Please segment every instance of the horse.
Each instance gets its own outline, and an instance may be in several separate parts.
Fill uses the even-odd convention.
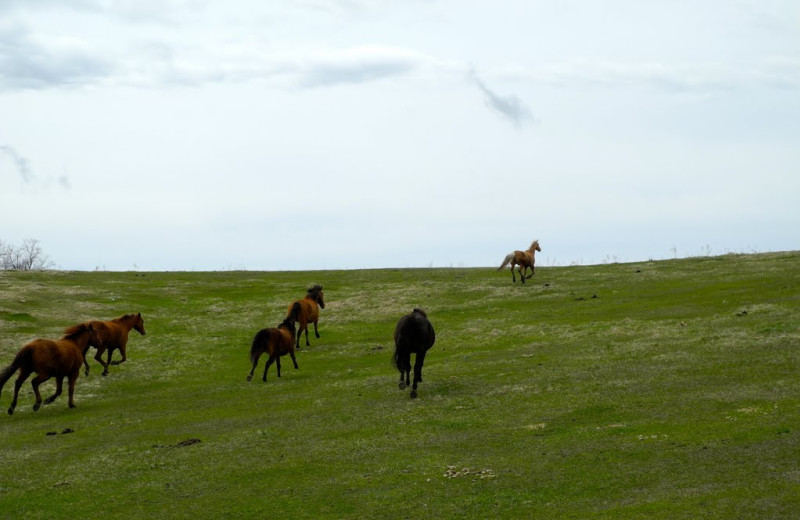
[[[424,310],[415,307],[411,313],[400,318],[396,326],[394,333],[395,348],[392,360],[393,364],[400,372],[399,389],[404,390],[409,384],[411,365],[410,359],[412,353],[416,354],[415,359],[413,384],[410,394],[411,398],[417,398],[417,386],[422,380],[422,369],[426,353],[433,345],[435,341],[435,331]]]
[[[45,400],[43,404],[51,404],[62,392],[63,378],[68,377],[69,408],[75,408],[74,395],[75,383],[80,373],[80,369],[84,360],[83,353],[88,345],[100,346],[102,341],[97,332],[89,322],[69,327],[62,338],[57,340],[37,339],[22,347],[10,365],[0,372],[0,390],[16,371],[20,372],[15,383],[14,396],[7,414],[12,415],[17,404],[19,390],[26,379],[35,372],[36,376],[31,382],[36,398],[33,410],[38,411],[42,403],[42,397],[39,391],[39,385],[52,377],[56,378],[57,385],[56,392]]]
[[[103,376],[108,374],[109,365],[118,365],[126,361],[126,347],[129,333],[133,328],[142,335],[145,335],[144,322],[140,312],[137,314],[127,314],[110,321],[90,321],[100,337],[102,342],[102,346],[98,347],[94,358],[104,367]],[[90,369],[86,356],[90,345],[87,345],[83,353],[84,357],[85,373],[88,377]],[[111,359],[113,352],[118,349],[122,356],[121,360],[112,362]],[[102,358],[103,351],[107,351],[107,360],[105,363]]]
[[[530,279],[534,275],[535,252],[541,252],[538,240],[534,240],[528,250],[524,251],[517,250],[507,255],[501,265],[497,270],[502,270],[506,265],[511,264],[512,282],[516,282],[514,271],[514,267],[518,265],[518,269],[523,285],[526,279]],[[530,268],[530,275],[524,276],[528,268]]]
[[[265,352],[269,356],[264,369],[263,381],[267,382],[267,371],[272,363],[276,361],[278,377],[281,377],[281,368],[280,357],[289,354],[296,370],[299,368],[295,355],[295,323],[301,311],[301,306],[300,302],[295,302],[290,309],[289,314],[277,328],[265,328],[258,331],[252,341],[250,352],[250,357],[252,368],[246,380],[251,381],[260,356]]]
[[[315,337],[320,338],[318,331],[319,309],[325,307],[321,285],[315,285],[308,289],[305,297],[292,303],[289,307],[288,312],[291,313],[294,305],[299,303],[301,311],[297,319],[299,326],[296,337],[296,348],[300,349],[300,340],[301,332],[305,331],[305,338],[306,346],[310,346],[308,338],[308,323],[313,321]]]

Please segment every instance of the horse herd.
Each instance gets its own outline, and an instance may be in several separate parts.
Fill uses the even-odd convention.
[[[68,406],[75,408],[74,395],[75,383],[84,365],[87,377],[90,371],[86,355],[90,347],[96,347],[95,359],[103,366],[102,376],[107,376],[110,365],[118,365],[126,361],[126,349],[129,332],[133,330],[145,335],[144,321],[140,313],[126,315],[110,321],[91,321],[72,326],[65,330],[64,336],[57,340],[37,339],[28,343],[19,350],[11,364],[0,372],[0,390],[15,373],[19,372],[14,387],[14,395],[7,414],[12,415],[16,407],[20,388],[30,374],[37,373],[31,382],[36,400],[33,408],[36,412],[43,404],[50,404],[61,394],[64,378],[68,380]],[[285,318],[277,327],[260,329],[252,340],[250,351],[251,370],[246,378],[251,381],[261,354],[268,354],[262,379],[266,383],[268,369],[274,362],[279,378],[281,374],[280,358],[289,354],[295,369],[299,368],[294,351],[300,348],[300,337],[304,330],[306,346],[310,346],[308,338],[308,324],[313,323],[316,338],[321,338],[318,331],[319,309],[326,307],[321,284],[308,289],[305,297],[290,304]],[[399,387],[402,391],[410,385],[412,398],[417,397],[417,386],[422,380],[422,369],[426,353],[435,343],[435,331],[423,309],[414,308],[412,312],[400,318],[395,327],[394,335],[395,349],[391,361],[400,373]],[[515,251],[506,256],[498,271],[511,263],[512,281],[517,282],[513,270],[517,266],[523,284],[534,275],[535,251],[541,251],[537,239],[527,251]],[[43,401],[38,386],[51,378],[56,378],[56,392]],[[120,350],[122,360],[110,361],[115,350]],[[411,354],[416,354],[411,381]],[[103,353],[107,353],[107,360],[103,361]],[[532,271],[526,277],[527,268]]]

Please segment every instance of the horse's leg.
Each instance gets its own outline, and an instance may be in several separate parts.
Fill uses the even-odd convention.
[[[32,380],[31,384],[33,388],[35,394],[36,400],[32,410],[38,411],[42,404],[42,398],[41,394],[39,390],[39,385],[49,379],[49,376],[43,377],[37,374],[37,376]]]
[[[106,360],[104,373],[101,375],[106,376],[109,372],[109,367],[111,366],[112,362],[113,361],[111,361],[114,349],[112,348],[111,348],[107,350],[107,360]]]
[[[416,356],[414,368],[414,376],[412,388],[410,395],[411,398],[417,398],[417,384],[422,382],[422,369],[426,352],[427,351],[423,350],[417,353]]]
[[[408,387],[409,383],[409,378],[408,373],[410,369],[410,352],[403,352],[400,356],[398,360],[398,368],[400,372],[399,387],[400,390],[403,390]]]
[[[533,264],[531,264],[530,267],[530,276],[529,274],[527,278],[530,279],[534,274],[534,270],[535,268]]]
[[[103,366],[104,370],[102,373],[103,376],[106,376],[108,373],[108,368],[107,364],[103,361],[102,356],[105,351],[105,347],[97,347],[96,356],[95,354],[94,359],[100,363]]]
[[[48,405],[55,401],[56,398],[61,395],[62,391],[63,383],[64,376],[58,376],[56,379],[56,390],[54,394],[46,399],[43,404]]]
[[[120,364],[126,361],[126,345],[123,346],[119,348],[122,358],[121,360],[116,360],[112,362],[110,361],[111,357],[111,353],[109,351],[109,360],[110,364],[115,366]]]
[[[248,376],[247,377],[247,381],[251,381],[252,378],[259,359],[261,355],[261,352],[259,352],[256,357],[255,361],[253,362],[251,370]]]
[[[273,353],[269,358],[265,366],[263,377],[263,381],[266,382],[267,380],[267,372],[269,367],[275,360],[275,356]]]
[[[516,281],[514,270],[516,265],[516,264],[512,259],[511,264],[511,268],[510,268],[512,276],[512,282],[515,283]]]
[[[275,361],[276,361],[277,371],[277,375],[280,379],[281,375],[281,368],[280,355],[277,355]]]
[[[305,340],[306,346],[310,346],[309,339],[308,324],[306,323],[304,327],[305,331]]]
[[[526,279],[523,270],[523,266],[520,264],[518,267],[519,273],[521,278],[521,282],[524,284]]]
[[[318,332],[318,320],[316,320],[312,323],[314,323],[314,327],[315,337],[319,339],[320,337],[319,333]]]
[[[90,347],[87,343],[87,345],[83,351],[83,361],[85,368],[85,375],[88,376],[90,371],[90,367],[88,362],[86,358],[86,356]]]
[[[24,382],[29,376],[33,371],[23,369],[18,377],[15,382],[14,395],[12,401],[8,410],[8,414],[12,415],[14,410],[16,407],[18,399],[18,394],[21,387]]]
[[[69,408],[75,408],[76,406],[74,400],[74,396],[75,384],[79,374],[79,370],[78,372],[71,373],[68,380],[68,398]]]
[[[293,363],[295,369],[299,369],[299,367],[296,361],[295,353],[294,351],[290,351],[290,353],[289,353]]]
[[[306,331],[306,336],[307,334],[307,324],[300,320],[300,324],[296,334],[296,346],[295,344],[296,349],[300,349],[300,340],[302,332],[305,327]]]

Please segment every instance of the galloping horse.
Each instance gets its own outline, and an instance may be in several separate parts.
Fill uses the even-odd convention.
[[[57,385],[56,392],[44,401],[44,404],[50,404],[61,394],[64,377],[68,377],[69,408],[74,408],[74,389],[83,361],[83,351],[88,345],[101,346],[101,340],[96,331],[90,323],[84,323],[69,328],[60,340],[37,339],[22,347],[11,364],[0,373],[0,390],[16,371],[21,372],[15,382],[14,396],[7,414],[12,415],[17,404],[19,390],[26,379],[35,371],[36,376],[31,382],[36,398],[33,408],[36,412],[42,404],[42,397],[39,391],[39,385],[52,377],[56,377]]]
[[[541,252],[538,240],[534,240],[529,249],[525,251],[515,251],[507,255],[498,270],[501,270],[511,262],[512,282],[516,282],[514,271],[514,267],[517,266],[520,274],[523,285],[526,279],[530,278],[534,275],[535,252]],[[530,267],[531,273],[526,278],[525,274]]]
[[[280,357],[287,354],[291,357],[295,369],[299,369],[295,356],[295,322],[301,311],[301,306],[299,302],[295,302],[290,309],[289,314],[277,328],[269,328],[261,329],[255,336],[250,347],[250,357],[252,368],[246,380],[250,382],[260,357],[264,352],[269,355],[264,371],[263,382],[267,382],[267,371],[272,363],[276,361],[278,377],[281,377],[281,368]]]
[[[422,381],[422,369],[426,353],[433,345],[435,341],[435,334],[433,326],[428,319],[425,311],[419,308],[415,308],[411,313],[402,317],[397,323],[394,334],[395,348],[392,361],[394,366],[400,371],[399,389],[404,390],[409,384],[411,365],[410,358],[412,353],[416,354],[415,359],[413,385],[410,394],[411,398],[417,398],[417,384]]]
[[[144,322],[140,312],[137,314],[127,314],[119,318],[109,321],[90,321],[89,323],[94,327],[102,341],[102,345],[98,347],[94,358],[104,367],[103,376],[107,376],[109,365],[118,365],[126,361],[126,347],[130,330],[134,329],[142,335],[145,335]],[[83,353],[84,357],[85,373],[88,377],[90,368],[88,362],[85,357],[90,345],[87,345]],[[119,349],[122,356],[122,360],[111,362],[113,351]],[[104,351],[108,351],[106,363],[103,361],[102,356]]]
[[[319,309],[325,307],[321,285],[315,285],[307,290],[307,294],[303,299],[293,302],[289,307],[288,313],[291,313],[295,304],[299,303],[301,308],[299,316],[296,318],[299,323],[296,338],[296,348],[300,349],[300,338],[301,332],[305,331],[305,338],[306,346],[310,346],[308,338],[308,323],[313,321],[315,337],[320,338],[318,330]]]

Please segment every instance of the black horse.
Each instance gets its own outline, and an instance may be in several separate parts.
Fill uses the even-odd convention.
[[[427,317],[425,311],[416,307],[411,313],[402,317],[397,323],[394,334],[395,346],[392,363],[400,372],[399,389],[404,390],[409,384],[411,365],[411,353],[416,354],[414,368],[414,378],[410,398],[417,398],[417,384],[422,381],[422,369],[426,353],[433,345],[435,341],[435,334],[434,329]]]

